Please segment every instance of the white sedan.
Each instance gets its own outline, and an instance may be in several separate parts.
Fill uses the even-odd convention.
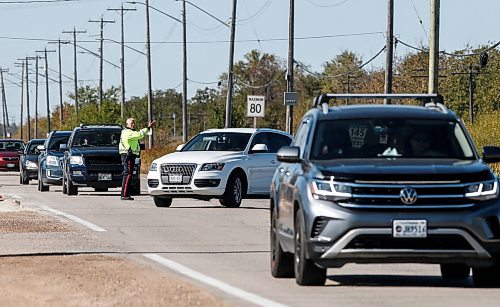
[[[276,158],[276,153],[278,149],[291,143],[293,137],[282,131],[265,128],[230,128],[226,129],[211,129],[200,133],[184,145],[180,145],[177,151],[154,160],[150,166],[147,178],[148,186],[148,191],[153,198],[156,206],[161,207],[170,207],[173,198],[188,197],[202,199],[218,198],[223,206],[230,207],[239,207],[243,198],[247,197],[268,196],[270,192],[270,186],[273,175],[279,163]]]

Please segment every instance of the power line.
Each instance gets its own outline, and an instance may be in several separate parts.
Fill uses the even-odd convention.
[[[338,6],[343,4],[349,1],[351,0],[344,0],[333,4],[327,5],[321,5],[316,3],[311,0],[307,0],[309,3],[317,7],[326,8]]]
[[[29,0],[27,1],[0,1],[0,4],[25,4],[44,3],[48,3],[67,2],[81,2],[85,0]]]
[[[444,51],[438,51],[442,54],[455,57],[463,57],[476,56],[481,55],[481,53],[494,49],[500,45],[500,41],[498,41],[498,42],[485,49],[478,52],[468,53],[460,54],[462,53],[449,53],[443,50]],[[422,52],[427,52],[429,51],[426,47],[420,48],[412,45],[400,40],[401,39],[395,38],[395,43],[400,43],[409,48]]]
[[[287,70],[284,70],[271,81],[266,84],[257,86],[246,83],[240,80],[239,81],[236,75],[235,82],[246,87],[252,88],[255,89],[266,88],[272,84],[276,82],[285,74]]]
[[[419,14],[413,1],[414,0],[411,0],[411,2],[417,17],[422,28],[427,39],[428,41],[429,39],[429,38],[426,30],[423,24],[423,22]]]

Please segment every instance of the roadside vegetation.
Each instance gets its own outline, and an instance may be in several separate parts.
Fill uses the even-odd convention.
[[[469,47],[440,55],[440,75],[439,92],[443,95],[445,104],[462,118],[469,128],[478,147],[488,144],[500,146],[500,89],[500,52],[499,48],[488,50],[488,64],[481,68],[479,55],[487,46]],[[253,119],[246,117],[246,95],[264,95],[266,100],[265,117],[257,119],[257,126],[286,130],[285,121],[286,108],[283,103],[283,94],[286,90],[286,61],[276,55],[253,50],[234,64],[235,78],[233,113],[233,127],[253,127]],[[299,94],[299,103],[294,109],[294,130],[303,114],[312,107],[312,98],[320,93],[332,92],[339,93],[380,93],[384,91],[384,68],[370,68],[366,61],[351,51],[346,50],[324,63],[321,71],[315,71],[306,63],[296,62],[294,73],[294,88]],[[58,106],[51,112],[51,129],[72,129],[80,123],[125,123],[120,117],[120,88],[112,87],[105,91],[103,104],[98,108],[98,87],[83,86],[78,89],[79,105],[79,115],[77,119],[72,98],[75,94],[70,94],[62,109]],[[157,120],[155,131],[155,148],[145,151],[143,170],[153,158],[174,151],[182,138],[182,95],[175,89],[154,90],[153,97],[153,118]],[[223,127],[225,120],[225,104],[227,89],[227,73],[221,73],[218,86],[199,88],[188,104],[189,138],[206,129]],[[427,93],[428,52],[422,47],[416,51],[398,55],[394,62],[393,93]],[[139,127],[147,124],[147,96],[139,97],[131,97],[124,105],[124,118],[135,117]],[[469,80],[468,69],[471,64],[474,69],[474,125],[469,123]],[[38,119],[39,131],[46,131],[47,119],[42,117]],[[20,137],[20,127],[12,126],[13,137]],[[476,54],[472,56],[456,56],[456,54],[472,54]],[[415,103],[407,101],[393,101],[393,103]],[[59,115],[62,111],[63,122],[59,122]],[[22,127],[26,136],[26,121]],[[350,104],[359,103],[351,99]],[[347,101],[337,101],[339,105]],[[34,118],[30,126],[34,128]],[[499,167],[494,166],[498,174]],[[375,100],[370,103],[381,103]]]

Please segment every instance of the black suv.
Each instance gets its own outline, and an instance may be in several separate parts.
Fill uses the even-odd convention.
[[[68,141],[71,131],[62,131],[56,130],[50,132],[44,144],[38,146],[40,153],[38,160],[38,190],[41,192],[49,191],[49,187],[52,185],[62,185],[62,173],[60,159],[62,158],[64,151],[60,146],[65,146]]]
[[[121,158],[118,149],[119,142],[122,129],[121,125],[82,125],[74,129],[69,139],[64,155],[62,164],[63,172],[63,193],[69,195],[78,195],[78,187],[91,187],[98,192],[104,192],[111,188],[120,187],[122,183],[122,179],[123,167],[121,163]],[[133,173],[131,184],[133,195],[140,194],[140,159],[138,158],[136,162],[136,168]]]
[[[500,214],[499,180],[486,163],[500,161],[500,147],[486,146],[481,159],[462,121],[441,103],[428,102],[418,106],[388,105],[360,105],[329,107],[327,102],[333,98],[418,98],[422,100],[439,100],[437,95],[340,95],[326,94],[314,100],[318,107],[306,113],[299,125],[293,146],[281,148],[277,154],[278,160],[282,162],[275,173],[271,188],[271,270],[274,277],[294,277],[299,285],[316,285],[325,283],[327,267],[341,267],[347,263],[423,263],[440,264],[442,278],[459,280],[468,278],[472,267],[474,283],[478,286],[498,286],[500,282]]]

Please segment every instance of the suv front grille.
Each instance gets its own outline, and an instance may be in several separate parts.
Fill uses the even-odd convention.
[[[352,197],[338,202],[340,205],[352,208],[360,208],[391,209],[395,208],[416,209],[420,208],[431,209],[458,208],[472,207],[475,203],[464,196],[465,185],[460,183],[451,182],[421,183],[412,183],[408,184],[402,183],[383,183],[372,182],[368,183],[341,183],[351,187]],[[404,204],[399,193],[406,188],[410,188],[414,190],[417,196],[415,202],[411,204]]]
[[[196,169],[196,164],[161,164],[160,169],[161,167],[161,178],[163,184],[174,185],[185,185],[190,183],[195,169]],[[177,181],[173,181],[174,177],[181,176],[180,182],[176,177]]]

